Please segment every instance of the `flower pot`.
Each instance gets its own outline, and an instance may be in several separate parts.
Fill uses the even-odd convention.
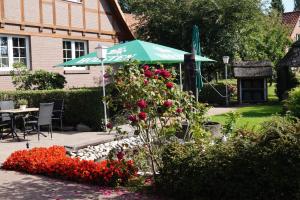
[[[206,122],[205,124],[204,122],[204,126],[203,124],[205,130],[211,132],[214,137],[220,137],[221,139],[222,135],[222,125],[220,123],[216,122]]]
[[[27,107],[27,105],[20,105],[20,110],[25,110]]]

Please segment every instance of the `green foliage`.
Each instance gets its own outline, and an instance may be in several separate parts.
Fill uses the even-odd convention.
[[[101,122],[103,118],[103,106],[101,101],[102,97],[102,93],[101,89],[95,88],[83,88],[85,89],[63,90],[40,90],[18,91],[0,91],[0,100],[12,100],[17,101],[20,99],[27,99],[30,107],[38,107],[40,103],[52,102],[55,99],[64,99],[65,101],[64,124],[74,126],[80,123],[86,124],[95,130],[99,130],[101,127]],[[108,87],[107,89],[108,95],[111,91],[111,87]]]
[[[225,136],[230,136],[233,132],[235,130],[237,121],[241,116],[242,115],[238,112],[231,112],[226,114],[227,119],[223,128],[223,132]]]
[[[28,100],[26,99],[18,99],[17,102],[18,105],[28,105]]]
[[[278,118],[273,120],[268,124],[269,128],[264,131],[261,136],[246,135],[231,139],[225,143],[219,143],[205,147],[199,144],[183,144],[174,143],[165,148],[162,158],[164,167],[160,170],[161,174],[158,186],[162,192],[166,193],[177,199],[223,199],[221,200],[238,199],[248,200],[257,199],[270,199],[274,200],[289,199],[300,199],[300,123],[287,118]],[[273,130],[277,129],[278,123],[282,128],[280,134],[274,134]]]
[[[300,118],[300,87],[298,87],[294,89],[289,93],[289,96],[285,102],[285,105],[287,108],[291,113],[293,115],[296,117]]]
[[[294,0],[294,5],[295,5],[294,9],[295,11],[299,11],[300,9],[300,0]]]
[[[224,96],[225,96],[226,92],[225,93],[226,87],[227,86],[223,83],[216,83],[211,85],[220,93],[219,95],[211,86],[210,84],[204,84],[204,85],[199,94],[199,101],[202,102],[211,104],[224,105],[226,104],[226,98],[225,98],[220,95],[221,94]],[[234,93],[236,87],[233,85],[229,87],[234,89],[228,91],[230,96]]]
[[[272,0],[271,3],[271,8],[278,11],[279,13],[283,13],[284,11],[284,6],[282,2],[282,0]]]
[[[280,22],[282,21],[278,13],[268,10],[263,12],[261,0],[221,0],[215,1],[199,0],[195,1],[191,0],[184,1],[170,0],[132,0],[130,3],[133,13],[140,17],[142,24],[139,28],[138,33],[140,38],[165,45],[191,51],[192,29],[193,25],[199,25],[201,32],[201,41],[203,49],[203,53],[219,61],[218,67],[223,69],[222,58],[223,55],[227,55],[238,60],[270,60],[275,63],[285,55],[285,49],[290,43],[288,36],[288,29]],[[212,68],[215,66],[210,66],[206,68]]]
[[[42,70],[38,70],[32,73],[30,72],[24,64],[20,63],[15,63],[14,65],[14,69],[11,73],[12,77],[12,81],[15,87],[19,90],[44,90],[57,89],[61,89],[65,87],[63,86],[67,83],[64,76],[58,73],[49,72]]]

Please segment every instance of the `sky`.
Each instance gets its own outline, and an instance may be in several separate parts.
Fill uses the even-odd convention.
[[[283,0],[284,5],[285,9],[285,12],[288,12],[293,11],[294,7],[294,0]]]

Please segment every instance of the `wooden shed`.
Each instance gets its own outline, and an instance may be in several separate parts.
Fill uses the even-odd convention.
[[[238,99],[239,103],[255,103],[264,102],[268,100],[268,89],[267,80],[272,77],[273,73],[272,68],[272,63],[268,61],[245,61],[241,62],[234,62],[233,67],[234,76],[237,80],[238,95]]]

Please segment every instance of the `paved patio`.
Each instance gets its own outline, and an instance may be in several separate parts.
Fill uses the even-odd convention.
[[[36,176],[10,171],[0,170],[0,200],[17,200],[21,199],[26,200],[53,199],[70,199],[74,200],[85,199],[156,199],[152,197],[142,195],[138,193],[133,193],[122,189],[112,190],[108,188],[103,188],[95,186],[79,184],[66,181],[57,180],[42,176]],[[53,139],[49,137],[41,137],[39,142],[36,134],[26,137],[26,140],[22,140],[18,143],[16,140],[10,139],[0,140],[0,166],[10,154],[18,150],[26,149],[26,143],[30,143],[30,148],[39,147],[49,147],[55,145],[74,147],[79,147],[91,144],[99,143],[114,140],[116,137],[115,133],[110,134],[102,132],[53,132]],[[128,126],[124,126],[123,129],[130,130]]]
[[[234,111],[235,111],[239,108],[237,107],[214,107],[210,109],[209,109],[207,113],[207,116],[211,116],[220,115]]]

